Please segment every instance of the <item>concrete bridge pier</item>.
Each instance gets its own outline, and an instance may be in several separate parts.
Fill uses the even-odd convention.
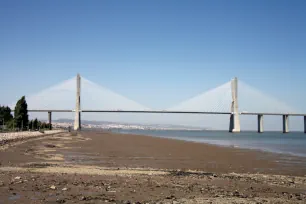
[[[306,116],[304,116],[304,133],[306,133]]]
[[[231,110],[230,123],[229,128],[229,132],[240,132],[240,122],[238,108],[238,80],[239,79],[235,78],[231,81],[232,100]]]
[[[52,112],[48,112],[48,118],[49,130],[52,130]]]
[[[80,110],[81,112],[80,105],[80,100],[81,84],[81,78],[79,74],[77,75],[76,92],[76,102],[75,117],[74,126],[74,130],[80,130],[81,128],[81,115]]]
[[[259,113],[258,118],[258,133],[263,133],[263,115],[260,115]]]
[[[289,131],[289,116],[287,115],[283,115],[283,133],[288,133]]]

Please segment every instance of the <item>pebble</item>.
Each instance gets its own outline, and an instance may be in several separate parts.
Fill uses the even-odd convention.
[[[55,202],[60,203],[65,203],[67,201],[63,199],[57,199],[57,201]]]
[[[22,177],[18,176],[13,179],[17,180],[22,179],[20,178]]]
[[[68,189],[67,188],[63,188],[62,191],[67,191]]]
[[[56,188],[57,187],[53,185],[49,187],[51,188],[49,189],[51,189],[55,190]]]
[[[233,196],[240,196],[240,193],[236,190],[237,191],[233,192]]]

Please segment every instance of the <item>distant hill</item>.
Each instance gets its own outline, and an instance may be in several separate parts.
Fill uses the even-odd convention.
[[[106,125],[110,124],[119,125],[129,125],[144,126],[148,127],[161,128],[184,129],[207,129],[209,128],[198,127],[182,125],[161,124],[148,124],[130,123],[115,122],[105,121],[96,121],[86,120],[82,120],[82,124],[85,125]],[[68,119],[63,119],[65,118],[61,119],[53,120],[53,122],[62,123],[74,123],[74,120]]]

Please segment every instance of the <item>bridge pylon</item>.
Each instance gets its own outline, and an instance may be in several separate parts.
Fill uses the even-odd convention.
[[[81,129],[81,111],[80,113],[81,108],[80,105],[81,101],[80,97],[81,91],[81,79],[80,74],[77,74],[76,85],[76,102],[75,117],[74,126],[74,130],[76,130],[76,131]]]
[[[236,76],[233,80],[232,78],[231,85],[232,99],[231,108],[231,112],[229,128],[229,132],[239,132],[241,131],[240,128],[239,110],[238,101],[238,80]]]

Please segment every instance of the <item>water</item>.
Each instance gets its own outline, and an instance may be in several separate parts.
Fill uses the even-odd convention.
[[[292,155],[306,157],[306,134],[299,132],[293,132],[285,134],[278,132],[266,132],[262,133],[252,132],[243,132],[234,134],[226,131],[186,131],[164,130],[120,130],[120,133],[126,133],[146,135],[154,136],[158,137],[175,139],[219,145],[226,146],[232,146],[241,148],[254,149],[265,151]]]

